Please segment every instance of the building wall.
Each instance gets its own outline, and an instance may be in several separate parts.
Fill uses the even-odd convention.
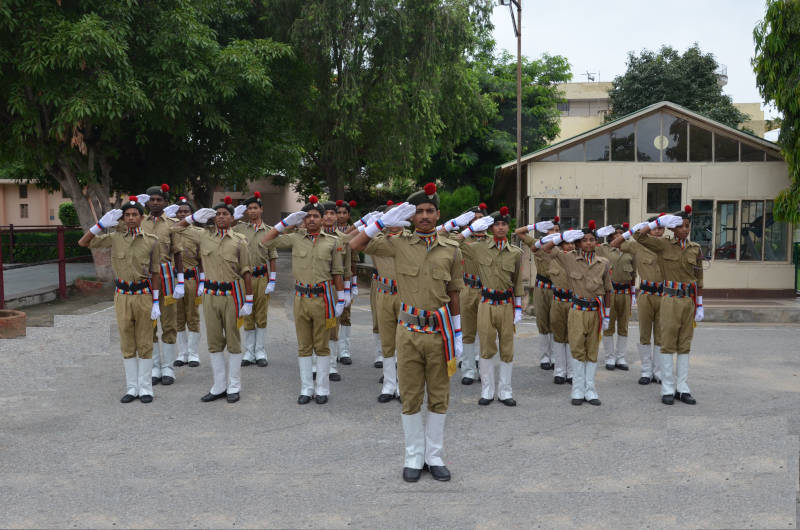
[[[57,226],[61,224],[58,215],[58,208],[61,203],[71,201],[62,197],[60,192],[53,193],[37,188],[32,184],[27,184],[27,198],[20,198],[20,183],[4,179],[0,184],[0,225],[20,225]],[[28,213],[27,218],[22,218],[21,209],[22,204],[27,205]]]
[[[288,186],[276,186],[268,179],[250,182],[246,191],[232,191],[218,190],[213,193],[213,203],[221,202],[226,195],[230,196],[235,203],[252,196],[255,191],[261,191],[264,214],[264,221],[269,224],[274,224],[287,214],[298,210],[302,205],[300,196]]]
[[[750,116],[750,120],[744,122],[740,127],[751,129],[758,137],[763,137],[766,132],[766,122],[764,113],[761,109],[761,103],[734,103],[733,105],[742,112]]]

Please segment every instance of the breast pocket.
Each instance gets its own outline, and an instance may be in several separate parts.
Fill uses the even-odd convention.
[[[432,270],[431,274],[434,279],[449,282],[451,279],[450,271],[440,266],[434,266]]]
[[[656,259],[652,256],[647,255],[649,256],[644,256],[640,258],[641,263],[649,266],[654,264],[655,260]]]
[[[306,258],[309,252],[307,247],[298,245],[294,245],[292,248],[292,258]]]
[[[419,292],[419,277],[420,265],[411,263],[399,263],[396,265],[397,269],[398,279],[403,283],[404,289],[407,288],[412,292]]]
[[[123,260],[126,258],[128,249],[121,245],[115,245],[112,249],[112,259],[119,259]]]
[[[510,261],[505,261],[502,265],[502,269],[507,272],[512,273],[516,272],[516,265],[514,262]]]

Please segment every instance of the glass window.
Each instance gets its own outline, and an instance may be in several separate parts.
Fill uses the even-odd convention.
[[[781,158],[771,155],[767,153],[766,157],[766,161],[769,162],[778,162],[783,161]]]
[[[554,162],[558,160],[558,153],[554,153],[540,160],[543,162]]]
[[[711,251],[713,231],[713,200],[692,200],[692,218],[690,239],[700,245],[702,253],[704,259],[711,260]]]
[[[583,222],[582,226],[586,226],[588,224],[588,220],[593,219],[596,221],[599,227],[605,225],[605,207],[603,199],[584,199],[583,218]]]
[[[607,199],[607,219],[606,224],[619,224],[630,221],[629,204],[629,199]]]
[[[577,145],[559,152],[559,161],[566,162],[584,162],[584,145],[582,144]]]
[[[609,141],[609,134],[605,134],[587,141],[585,144],[586,148],[586,161],[608,161],[610,152]]]
[[[29,212],[28,204],[20,204],[20,218],[24,218],[22,219],[28,218]]]
[[[662,145],[660,124],[661,118],[661,114],[656,114],[639,120],[636,125],[637,159],[639,162],[646,161],[660,161],[660,154],[665,145]]]
[[[559,199],[560,214],[560,225],[562,232],[569,229],[576,229],[580,227],[580,199]]]
[[[635,161],[634,144],[634,124],[630,124],[611,132],[611,148],[612,152],[611,157],[612,161]]]
[[[773,201],[767,199],[766,204],[765,226],[764,235],[764,261],[787,261],[787,256],[788,227],[785,222],[779,222],[774,220],[773,215]]]
[[[761,261],[762,257],[763,224],[764,220],[763,215],[764,201],[742,201],[742,211],[740,245],[740,260],[751,261]]]
[[[663,116],[663,125],[662,130],[668,141],[666,149],[664,150],[663,161],[676,162],[686,162],[687,158],[688,140],[687,122],[683,119],[665,113]]]
[[[737,216],[737,202],[731,201],[724,202],[720,201],[717,205],[715,236],[716,244],[714,259],[725,260],[736,260],[736,254]]]
[[[557,107],[558,111],[565,113],[568,113],[570,108],[569,101],[566,101],[562,103],[557,103]]]
[[[557,203],[555,198],[534,198],[534,213],[536,222],[547,219],[551,219],[557,215]]]
[[[748,144],[741,142],[741,162],[756,161],[764,161],[765,152]]]
[[[739,162],[739,144],[737,141],[725,136],[716,133],[714,134],[715,156],[715,162]]]
[[[690,125],[690,162],[699,162],[712,161],[712,135],[711,131],[698,127],[694,125]]]
[[[26,185],[19,185],[19,198],[22,199],[28,198],[28,186]]]
[[[681,209],[682,183],[647,183],[647,212],[652,213],[667,213],[676,211]]]

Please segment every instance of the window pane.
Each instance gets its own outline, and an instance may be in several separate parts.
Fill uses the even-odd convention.
[[[741,143],[741,162],[754,161],[764,161],[765,152],[762,150],[749,145],[745,143]]]
[[[667,147],[664,151],[663,161],[685,162],[687,159],[688,135],[687,130],[687,121],[668,114],[663,114],[663,133],[667,138],[668,142]]]
[[[584,199],[583,223],[582,226],[586,226],[588,224],[588,220],[593,219],[598,223],[598,227],[603,226],[605,217],[604,212],[605,208],[603,199]]]
[[[534,213],[536,222],[547,219],[551,219],[557,215],[557,206],[555,198],[534,198]]]
[[[782,159],[778,157],[767,154],[766,157],[766,161],[769,162],[778,162],[782,161]]]
[[[737,202],[718,202],[717,207],[715,235],[716,243],[714,258],[721,260],[736,260],[736,241],[737,227],[736,229],[737,206]]]
[[[23,199],[28,197],[28,189],[27,185],[19,185],[19,198]]]
[[[690,162],[697,162],[712,161],[712,132],[690,124]]]
[[[679,183],[648,183],[647,188],[647,212],[652,213],[667,213],[676,211],[681,209],[681,195],[682,185]]]
[[[543,162],[554,162],[558,160],[558,154],[556,153],[554,153],[540,160]]]
[[[660,128],[661,114],[656,114],[639,120],[636,125],[637,127],[636,137],[637,145],[637,161],[660,161],[661,138]]]
[[[629,199],[607,199],[606,203],[607,209],[607,220],[606,224],[619,224],[630,221],[629,206]]]
[[[739,158],[739,153],[738,151],[739,143],[731,138],[715,133],[714,135],[715,151],[715,162],[738,162]]]
[[[608,161],[610,149],[609,144],[609,136],[607,133],[596,138],[589,140],[585,143],[586,149],[586,161]]]
[[[612,150],[611,161],[634,161],[634,125],[631,124],[615,130],[611,132],[611,148]]]
[[[569,229],[576,229],[580,227],[580,199],[560,199],[560,225],[562,232]]]
[[[762,246],[763,218],[764,201],[758,201],[742,201],[742,220],[740,244],[740,260],[753,261],[761,261]]]
[[[20,204],[20,218],[28,218],[28,213],[29,209],[28,208],[28,204]]]
[[[563,151],[559,152],[559,161],[570,162],[584,162],[584,148],[583,144],[579,144]]]
[[[764,242],[765,246],[764,253],[764,261],[787,261],[787,241],[788,227],[786,223],[773,220],[773,201],[768,200],[766,203],[766,224]]]
[[[702,253],[704,259],[711,260],[711,252],[713,229],[713,200],[692,200],[692,218],[690,239],[700,245]]]

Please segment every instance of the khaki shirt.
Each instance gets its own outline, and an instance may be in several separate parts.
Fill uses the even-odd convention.
[[[687,283],[695,282],[699,288],[703,288],[703,276],[702,255],[700,245],[694,242],[688,241],[685,249],[681,249],[680,242],[676,239],[657,238],[637,231],[634,237],[636,241],[659,256],[659,260],[663,274],[663,280]]]
[[[488,238],[478,241],[464,240],[461,247],[465,262],[470,259],[478,264],[482,287],[499,291],[506,291],[513,288],[513,294],[520,297],[524,295],[524,289],[520,272],[522,252],[519,248],[507,243],[502,251],[498,249],[493,238]]]
[[[389,256],[381,256],[375,255],[371,258],[377,270],[377,274],[381,277],[393,280],[396,280],[396,270],[394,258]],[[389,238],[397,236],[401,234],[392,234],[387,232],[376,235],[375,239],[382,238]]]
[[[269,266],[269,260],[278,258],[277,250],[261,243],[262,239],[273,228],[267,225],[262,222],[256,229],[251,223],[239,223],[232,229],[238,234],[244,236],[248,243],[248,249],[251,261],[251,267],[254,268],[266,265],[268,272],[272,272]]]
[[[119,231],[95,236],[89,243],[89,248],[111,248],[112,266],[116,278],[130,283],[136,282],[150,278],[151,274],[160,272],[160,265],[161,261],[159,239],[154,235],[141,232],[135,235]]]
[[[148,215],[141,224],[141,230],[146,233],[152,234],[157,236],[159,241],[162,262],[174,262],[174,254],[181,253],[182,249],[176,232],[170,229],[178,223],[175,219],[169,218],[163,213],[155,219],[152,215]]]
[[[349,247],[349,243],[353,236],[336,229],[335,234],[339,239],[343,254],[343,275],[345,281],[351,281],[351,277],[354,276],[354,266],[358,258],[358,253]],[[354,256],[354,251],[355,253],[355,259]]]
[[[655,253],[649,250],[632,238],[622,243],[620,250],[624,253],[628,253],[634,255],[637,270],[641,280],[649,282],[662,282],[664,278],[658,257]]]
[[[321,232],[314,243],[308,236],[305,229],[300,229],[295,232],[287,234],[282,234],[266,244],[270,248],[292,248],[292,272],[296,281],[306,284],[313,285],[332,280],[335,275],[342,276],[344,271],[344,248],[339,238],[333,235]]]
[[[549,271],[548,260],[542,255],[545,253],[537,252],[533,252],[534,264],[536,270],[536,274],[549,279]],[[532,251],[536,250],[534,246],[537,240],[527,234],[523,234],[518,236],[521,241],[528,246]]]
[[[200,263],[200,244],[187,238],[184,232],[178,232],[177,237],[182,249],[181,253],[183,262],[184,269],[188,270],[197,267]],[[185,231],[195,231],[204,232],[207,230],[194,226],[189,226]]]
[[[630,253],[616,252],[609,261],[611,268],[611,280],[615,283],[623,283],[627,284],[635,281],[636,277],[636,265],[634,261],[634,256]]]
[[[233,282],[243,278],[245,273],[252,272],[247,242],[246,238],[230,229],[221,235],[218,231],[211,232],[203,229],[197,230],[188,230],[189,227],[176,227],[174,231],[181,234],[188,239],[199,244],[201,262],[208,281],[221,282]]]
[[[596,255],[595,259],[590,266],[579,250],[574,250],[569,252],[560,252],[552,254],[552,258],[559,261],[566,271],[570,284],[570,288],[577,297],[590,300],[603,295],[612,290],[610,275],[610,267],[607,259]]]
[[[426,311],[435,311],[451,301],[448,292],[459,291],[464,287],[462,256],[458,243],[439,235],[429,251],[419,236],[412,233],[404,233],[396,236],[373,238],[366,247],[365,253],[377,256],[394,257],[397,275],[398,293],[402,302]]]
[[[538,256],[546,266],[547,271],[553,287],[562,290],[570,290],[571,286],[568,275],[566,270],[559,260],[552,259],[556,253],[566,253],[556,246],[552,248],[549,252],[539,249],[533,249],[535,258]]]

